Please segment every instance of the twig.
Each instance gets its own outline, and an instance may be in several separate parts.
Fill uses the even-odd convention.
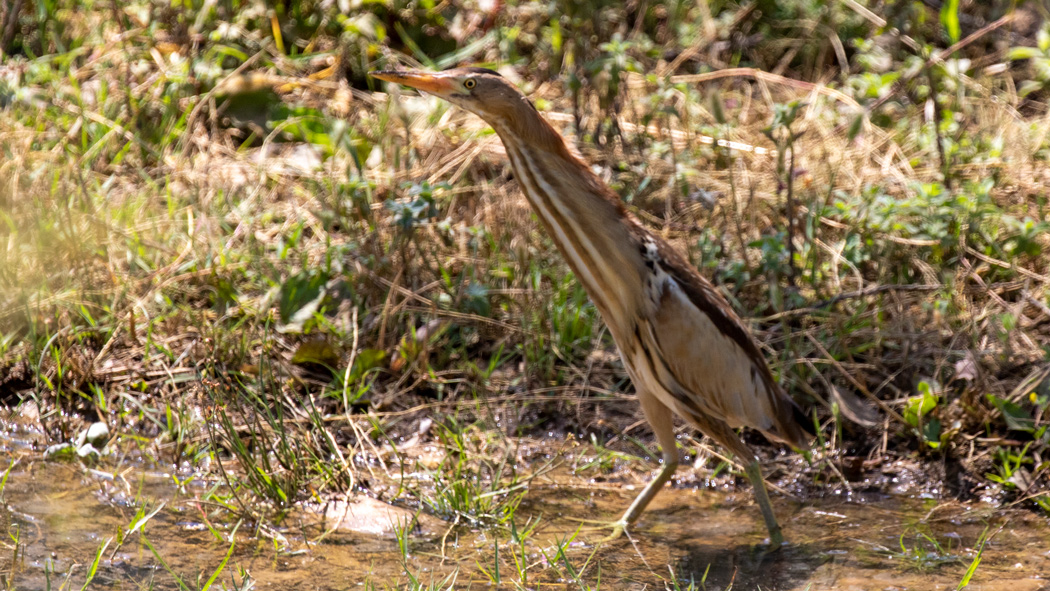
[[[665,134],[669,135],[672,140],[683,146],[688,146],[697,142],[707,145],[715,145],[733,150],[761,155],[775,155],[777,150],[724,139],[718,139],[704,135],[692,135],[684,131],[676,129],[665,130],[654,124],[642,125],[619,119],[617,124],[622,130],[632,133],[638,133],[643,131],[652,135]],[[543,116],[551,122],[568,123],[572,121],[574,116],[555,112],[546,112]],[[501,144],[493,143],[492,152],[496,154],[504,154]]]
[[[808,306],[788,310],[762,318],[763,322],[773,321],[786,316],[791,316],[814,312],[846,300],[861,298],[881,293],[906,291],[923,292],[928,292],[942,290],[946,286],[939,284],[888,284],[872,286],[859,290],[844,293]]]
[[[1022,297],[1036,308],[1045,316],[1050,320],[1050,307],[1049,307],[1041,301],[1034,297],[1025,289],[1022,293]]]
[[[789,141],[790,155],[786,181],[786,190],[787,194],[786,201],[787,210],[788,254],[788,275],[790,283],[793,288],[798,288],[798,283],[797,274],[795,266],[795,221],[796,215],[795,208],[794,185],[795,156],[796,150],[795,145],[795,141]],[[788,130],[789,138],[795,136],[789,126]]]
[[[55,98],[51,98],[51,103],[75,116],[83,117],[108,128],[122,135],[126,140],[135,144],[158,161],[170,167],[175,168],[174,160],[160,154],[152,147],[122,125],[98,113],[84,109],[67,101]]]
[[[703,25],[703,31],[696,43],[683,51],[668,65],[658,70],[657,77],[662,78],[668,74],[677,71],[681,65],[699,55],[702,50],[710,45],[717,37],[717,31],[707,1],[697,2],[701,15],[701,21]],[[742,21],[750,16],[757,6],[757,2],[751,2],[738,10],[734,16],[733,20],[725,29],[734,31]]]
[[[985,26],[944,50],[935,53],[929,57],[923,67],[919,69],[911,75],[898,79],[887,94],[877,100],[864,110],[868,113],[873,112],[897,95],[903,89],[905,85],[926,69],[936,63],[942,63],[944,58],[965,47],[992,31],[1005,25],[1012,21],[1015,13],[1009,13],[996,21]],[[885,21],[879,17],[878,21],[871,21],[876,24],[883,23],[878,26],[885,26]]]
[[[261,56],[265,55],[266,51],[265,48],[251,56],[246,60],[232,72],[219,81],[213,88],[199,98],[197,103],[186,118],[185,133],[185,143],[182,153],[183,157],[187,157],[192,144],[193,128],[200,111],[203,107],[211,102],[217,90],[223,88],[226,82],[241,74],[245,70],[254,64]]]
[[[735,162],[731,157],[730,162],[727,168],[729,183],[732,195],[732,202],[733,218],[735,233],[740,251],[740,256],[749,277],[754,275],[750,263],[748,253],[747,244],[741,222],[741,216],[738,205],[739,202],[734,172]],[[724,216],[728,218],[728,207],[723,205],[722,210]]]
[[[885,28],[888,24],[886,20],[871,11],[854,0],[842,0],[843,3],[873,24],[880,28]],[[916,41],[909,36],[901,33],[898,29],[894,28],[891,33],[899,38],[906,45],[914,51],[919,51],[920,47]]]
[[[931,65],[926,65],[924,69],[926,71],[928,82],[930,86],[930,95],[927,99],[932,102],[933,120],[931,123],[933,128],[934,136],[942,170],[942,174],[945,186],[948,191],[952,193],[952,184],[948,158],[941,133],[940,124],[942,117],[942,110],[937,98],[937,93],[938,85]]]
[[[671,76],[669,80],[673,83],[688,83],[692,84],[730,77],[749,77],[760,81],[793,87],[799,89],[824,95],[851,106],[858,111],[865,110],[858,102],[848,95],[838,90],[822,85],[798,80],[752,68],[732,68],[700,74]]]
[[[16,26],[21,9],[24,0],[15,0],[13,6],[8,6],[9,9],[5,15],[4,29],[2,42],[0,42],[0,53],[7,54],[14,37]]]
[[[825,358],[831,366],[835,368],[840,374],[858,390],[862,393],[886,414],[903,425],[909,425],[901,415],[876,396],[863,384],[859,381],[836,360],[819,340],[807,332],[806,337]]]
[[[1013,270],[1024,276],[1031,278],[1046,284],[1050,284],[1050,277],[1041,275],[1019,266],[1003,261],[991,257],[979,252],[971,247],[967,247],[965,252],[986,263],[998,266],[1009,270]]]

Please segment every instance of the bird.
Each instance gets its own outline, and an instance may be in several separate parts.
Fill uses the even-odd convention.
[[[463,67],[435,72],[420,70],[381,70],[370,72],[374,78],[428,92],[476,115],[493,128],[501,140],[522,193],[599,312],[615,342],[642,409],[662,451],[662,468],[637,496],[620,519],[607,525],[613,532],[602,541],[615,539],[632,526],[679,466],[673,418],[675,414],[736,456],[743,463],[769,534],[770,546],[778,548],[785,542],[771,504],[757,458],[734,430],[739,427],[755,428],[772,441],[784,443],[800,450],[808,447],[810,427],[806,415],[778,384],[749,330],[719,291],[664,239],[645,228],[515,85],[492,69]]]

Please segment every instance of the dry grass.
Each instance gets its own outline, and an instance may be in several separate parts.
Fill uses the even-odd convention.
[[[498,140],[477,119],[424,96],[374,93],[322,73],[336,55],[294,60],[277,54],[265,28],[250,29],[240,41],[246,60],[215,58],[209,41],[192,62],[219,71],[188,81],[182,63],[189,51],[172,25],[170,41],[151,42],[145,28],[124,31],[92,12],[97,28],[68,34],[105,41],[64,62],[9,58],[1,68],[8,85],[0,125],[0,390],[10,403],[29,398],[42,405],[48,437],[67,441],[85,418],[110,420],[114,429],[156,434],[150,453],[201,460],[211,449],[171,443],[200,439],[203,416],[190,411],[246,389],[285,406],[290,418],[309,425],[312,412],[295,401],[314,399],[334,442],[367,456],[377,441],[411,433],[416,418],[440,408],[500,423],[510,434],[578,433],[606,438],[634,422],[628,384],[595,312],[520,198]],[[983,476],[1000,468],[999,450],[1024,450],[1026,478],[1004,485],[1016,500],[1046,489],[1047,356],[1050,349],[1049,114],[1038,98],[1021,98],[1014,87],[1022,72],[1008,68],[939,78],[950,121],[936,131],[920,87],[903,86],[852,138],[848,130],[862,106],[847,91],[862,69],[830,81],[801,81],[752,69],[701,81],[623,73],[611,108],[595,75],[577,101],[559,80],[523,81],[546,114],[648,224],[683,249],[753,323],[775,370],[797,398],[810,402],[827,429],[829,461],[811,469],[835,481],[841,456],[878,460],[909,454],[954,466],[963,476],[948,485],[963,498],[992,484]],[[802,100],[790,174],[779,168],[776,148],[764,134],[778,105]],[[866,399],[878,412],[875,426],[862,428],[842,420],[832,401]],[[395,205],[420,201],[412,189],[433,192],[434,217],[399,223]],[[312,278],[326,289],[313,314],[291,318],[306,307],[289,286]],[[988,394],[1016,405],[1032,418],[1032,432],[1013,430]],[[907,423],[924,382],[938,398],[934,412]],[[796,207],[793,261],[786,254],[788,192]],[[153,420],[165,405],[184,413],[176,423]],[[342,57],[353,81],[362,80],[353,55]],[[938,139],[954,150],[945,176]],[[408,57],[386,49],[385,63]]]

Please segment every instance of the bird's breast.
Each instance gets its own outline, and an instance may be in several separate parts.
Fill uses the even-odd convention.
[[[764,430],[772,427],[771,395],[760,376],[761,370],[743,347],[719,327],[718,322],[707,313],[708,308],[695,302],[668,268],[671,263],[662,259],[654,238],[640,241],[640,253],[644,262],[644,299],[631,333],[620,346],[624,362],[637,389],[646,391],[683,417],[700,426],[716,420],[734,427],[744,425]]]

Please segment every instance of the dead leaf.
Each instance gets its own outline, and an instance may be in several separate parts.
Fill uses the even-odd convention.
[[[846,392],[832,385],[830,389],[831,398],[838,404],[840,411],[846,418],[855,423],[865,427],[872,427],[880,425],[882,421],[880,414],[869,402],[861,399],[851,392]]]
[[[964,380],[968,382],[972,382],[978,377],[979,373],[977,362],[972,352],[967,352],[966,356],[962,359],[955,363],[954,368],[955,373],[954,378]]]

